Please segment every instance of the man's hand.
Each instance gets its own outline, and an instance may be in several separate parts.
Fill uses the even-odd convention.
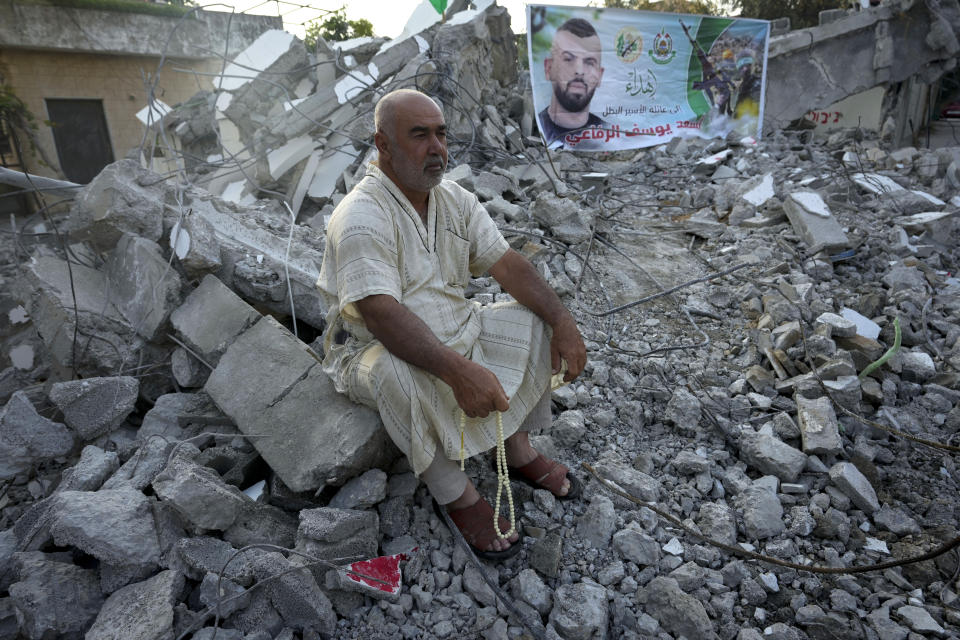
[[[562,360],[566,360],[567,366],[563,381],[570,382],[580,375],[586,363],[586,350],[576,322],[555,293],[541,277],[531,263],[513,249],[509,249],[490,269],[490,273],[507,292],[551,326],[553,333],[551,341],[551,361],[553,374],[560,373]]]
[[[561,371],[561,361],[566,360],[567,370],[563,378],[565,382],[570,382],[578,377],[586,363],[586,350],[580,333],[571,315],[567,314],[553,328],[553,334],[551,340],[551,355],[552,371],[554,375]]]
[[[468,418],[484,418],[494,411],[499,411],[503,412],[509,410],[509,400],[496,376],[489,370],[484,367],[465,359],[464,366],[449,375],[445,381],[451,386],[458,404]]]

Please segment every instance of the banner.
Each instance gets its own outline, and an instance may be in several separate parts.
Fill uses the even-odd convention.
[[[658,145],[678,136],[709,138],[734,135],[761,137],[769,28],[768,21],[603,8],[527,5],[528,46],[534,103],[539,128],[549,147],[593,151],[610,151]]]

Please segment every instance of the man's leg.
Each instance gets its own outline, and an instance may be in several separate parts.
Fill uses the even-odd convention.
[[[473,506],[481,498],[474,485],[460,468],[458,463],[448,459],[442,452],[438,451],[431,464],[420,476],[433,497],[439,504],[443,505],[451,512]],[[519,535],[515,534],[506,540],[495,538],[485,551],[501,551],[508,548],[517,541]],[[490,527],[494,526],[491,520]]]
[[[531,462],[537,457],[538,453],[529,443],[529,431],[541,432],[549,427],[552,419],[550,407],[550,388],[544,394],[516,432],[505,440],[507,462],[510,467],[521,467]],[[558,495],[566,495],[570,488],[569,479],[565,479]]]

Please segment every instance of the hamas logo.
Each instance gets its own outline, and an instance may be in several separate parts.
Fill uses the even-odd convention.
[[[622,27],[618,33],[615,40],[615,48],[617,57],[623,62],[628,64],[633,63],[640,56],[642,51],[643,41],[641,34],[635,29],[631,27]]]
[[[675,57],[676,53],[673,49],[672,37],[668,33],[661,31],[655,37],[653,43],[653,48],[648,51],[649,56],[655,63],[663,65],[668,63]]]

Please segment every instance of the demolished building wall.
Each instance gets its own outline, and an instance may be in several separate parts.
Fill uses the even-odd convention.
[[[24,166],[37,175],[77,179],[62,172],[68,145],[84,146],[97,142],[89,138],[101,123],[92,121],[83,123],[70,122],[69,127],[91,131],[79,132],[56,130],[64,139],[74,132],[78,140],[54,140],[54,129],[42,123],[56,119],[47,100],[68,100],[99,104],[106,130],[105,148],[109,153],[102,164],[124,157],[144,141],[144,125],[151,120],[159,120],[166,111],[165,105],[187,102],[197,91],[212,88],[212,77],[222,69],[222,56],[234,57],[266,30],[282,26],[278,17],[235,15],[196,10],[181,18],[103,10],[9,3],[0,8],[0,61],[5,81],[38,121],[37,140],[44,153],[40,157],[25,138],[18,141],[25,152]],[[40,161],[45,157],[58,164],[49,167]],[[140,112],[152,103],[154,112]]]
[[[877,7],[854,12],[823,25],[789,32],[771,39],[767,72],[768,84],[763,126],[777,129],[813,110],[825,108],[847,97],[879,85],[890,89],[916,75],[926,84],[936,81],[942,74],[955,68],[960,45],[957,34],[960,30],[960,7],[955,0],[937,2],[935,7],[913,0],[892,0]],[[892,120],[904,122],[912,115],[912,105],[902,104]],[[904,143],[904,131],[900,128],[894,143]]]

